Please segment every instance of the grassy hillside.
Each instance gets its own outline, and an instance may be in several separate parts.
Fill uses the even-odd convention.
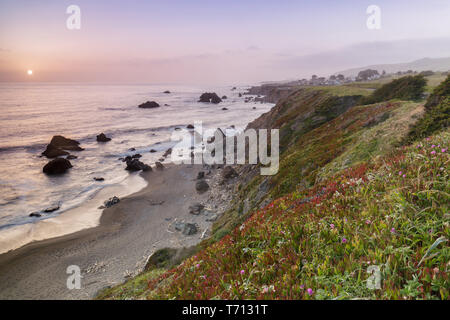
[[[357,105],[361,95],[346,95],[324,89],[304,88],[296,91],[279,102],[271,111],[248,126],[255,128],[280,128],[280,172],[272,177],[260,177],[257,165],[240,168],[240,181],[236,188],[236,203],[215,223],[212,239],[202,243],[202,250],[171,270],[154,268],[122,285],[103,291],[99,298],[108,299],[145,298],[158,299],[234,299],[341,299],[364,298],[397,299],[427,298],[448,299],[450,285],[447,274],[450,251],[448,246],[449,232],[449,189],[448,178],[449,160],[448,149],[450,134],[447,127],[442,127],[431,137],[427,137],[409,146],[399,146],[401,141],[405,141],[411,126],[425,117],[423,102],[392,100],[366,105]],[[369,266],[378,266],[382,276],[381,289],[375,290],[367,288],[368,270]],[[438,100],[437,105],[448,102],[446,90],[439,86],[427,102]]]

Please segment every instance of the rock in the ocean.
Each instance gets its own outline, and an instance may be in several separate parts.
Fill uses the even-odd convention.
[[[61,158],[57,158],[52,160],[45,165],[43,169],[43,172],[49,175],[59,174],[63,174],[68,170],[66,169],[72,168],[72,166],[69,160]]]
[[[224,111],[228,110],[228,108],[225,108],[225,107],[221,109]]]
[[[168,148],[170,149],[167,149],[163,155],[163,157],[165,157],[169,156],[172,152],[172,148]]]
[[[96,177],[92,178],[96,181],[100,181],[98,182],[103,181],[104,181],[104,178],[102,177]]]
[[[132,159],[137,159],[142,157],[142,155],[138,153],[131,156]]]
[[[162,93],[168,94],[172,93],[168,90],[167,90]]]
[[[200,97],[199,102],[213,103],[216,104],[220,103],[223,100],[215,93],[211,93],[205,92],[207,93],[203,93]]]
[[[227,99],[227,96],[226,95],[222,96],[221,100],[222,99],[223,100]]]
[[[156,102],[154,101],[148,101],[144,103],[143,103],[138,106],[140,108],[146,108],[144,109],[151,108],[157,108],[161,106]]]
[[[148,152],[152,153],[156,153],[157,151],[154,149],[152,149]]]
[[[60,206],[59,205],[55,205],[50,207],[49,207],[44,210],[45,213],[50,213],[56,211],[60,209]]]
[[[198,229],[196,225],[192,223],[185,223],[182,232],[183,235],[192,235],[197,233]]]
[[[199,193],[203,193],[207,191],[209,188],[209,186],[205,180],[200,180],[196,182],[196,189]]]
[[[164,168],[164,165],[160,162],[155,162],[156,169],[161,170],[165,169]]]
[[[228,179],[236,177],[238,175],[236,171],[230,166],[225,166],[222,172],[222,176],[224,179]]]
[[[47,157],[48,158],[55,158],[60,156],[69,155],[69,152],[63,150],[51,144],[50,144],[48,145],[47,145],[46,149],[42,154],[42,155]]]
[[[191,124],[189,124],[189,126],[188,124],[186,128],[189,129],[194,129],[194,126]]]
[[[32,217],[41,217],[41,214],[38,212],[32,212],[34,213],[30,213],[29,216]]]
[[[193,205],[189,206],[189,213],[195,215],[199,215],[202,211],[204,209],[204,205],[203,205],[200,203],[194,203]]]
[[[97,136],[96,138],[97,142],[106,142],[111,141],[111,138],[107,137],[106,136],[104,133],[102,133],[98,135]]]
[[[128,166],[124,169],[130,171],[141,171],[139,170],[146,171],[150,171],[152,170],[150,166],[146,164],[143,163],[137,159],[127,159],[126,163],[127,165]]]
[[[120,199],[116,196],[113,197],[109,199],[104,202],[104,207],[108,208],[120,202]]]
[[[65,158],[68,160],[73,160],[78,158],[78,157],[74,155],[70,155],[70,154]]]

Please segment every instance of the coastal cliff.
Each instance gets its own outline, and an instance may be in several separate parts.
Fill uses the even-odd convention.
[[[449,280],[447,276],[449,225],[448,147],[450,135],[448,129],[450,76],[432,92],[428,102],[422,99],[426,82],[406,80],[400,83],[380,85],[373,93],[355,86],[347,87],[282,89],[284,96],[276,93],[278,103],[273,109],[249,124],[248,128],[280,129],[280,170],[275,176],[260,176],[258,164],[235,167],[238,177],[230,187],[234,197],[228,208],[215,222],[210,239],[203,241],[193,255],[177,265],[153,267],[122,285],[102,291],[98,298],[105,299],[143,298],[156,299],[347,299],[363,298],[394,299],[431,298],[448,299]],[[379,291],[367,285],[369,267],[376,268],[384,279]],[[250,93],[269,95],[277,90],[273,88],[251,89]],[[404,95],[412,89],[415,95]]]

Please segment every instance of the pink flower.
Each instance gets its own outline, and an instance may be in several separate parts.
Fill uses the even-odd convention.
[[[368,218],[365,222],[368,226],[371,222]]]
[[[435,148],[436,146],[434,144],[430,147],[432,148]]]
[[[307,292],[310,296],[313,294],[313,290],[310,288],[309,289],[308,287]]]
[[[200,266],[200,264],[196,264],[196,268],[199,268]]]
[[[304,285],[300,285],[300,289],[304,289]]]
[[[402,175],[402,171],[399,171],[398,175],[399,174],[400,177]]]
[[[246,272],[243,270],[241,270],[240,273],[242,275]]]
[[[344,237],[343,239],[342,237],[342,243],[346,243],[347,241],[348,240]]]
[[[432,156],[433,155],[436,154],[436,151],[432,150],[434,151],[431,151]]]
[[[440,152],[444,153],[448,150],[445,148],[444,148],[440,150],[442,151]]]
[[[334,224],[330,224],[330,228],[333,229],[335,228],[335,225]]]
[[[390,232],[392,233],[396,233],[396,232],[395,228],[391,228]]]
[[[405,178],[406,176],[406,174],[402,174],[404,175],[401,177]]]

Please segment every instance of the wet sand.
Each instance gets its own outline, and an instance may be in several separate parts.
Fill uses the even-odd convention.
[[[189,213],[188,207],[195,202],[201,202],[207,200],[208,192],[200,195],[195,189],[195,182],[197,174],[200,169],[193,166],[181,165],[168,167],[162,171],[156,170],[142,174],[149,184],[143,190],[124,198],[117,204],[103,211],[99,226],[56,238],[31,243],[13,251],[0,255],[0,299],[91,299],[101,288],[121,283],[130,275],[135,274],[144,267],[149,256],[158,249],[165,247],[186,247],[199,243],[206,229],[210,228],[212,222],[207,222],[204,215],[195,216]],[[68,275],[66,271],[69,265],[79,265],[82,274],[81,289],[68,290],[66,283]],[[196,222],[200,229],[197,234],[186,236],[174,230],[173,226],[175,221]]]

